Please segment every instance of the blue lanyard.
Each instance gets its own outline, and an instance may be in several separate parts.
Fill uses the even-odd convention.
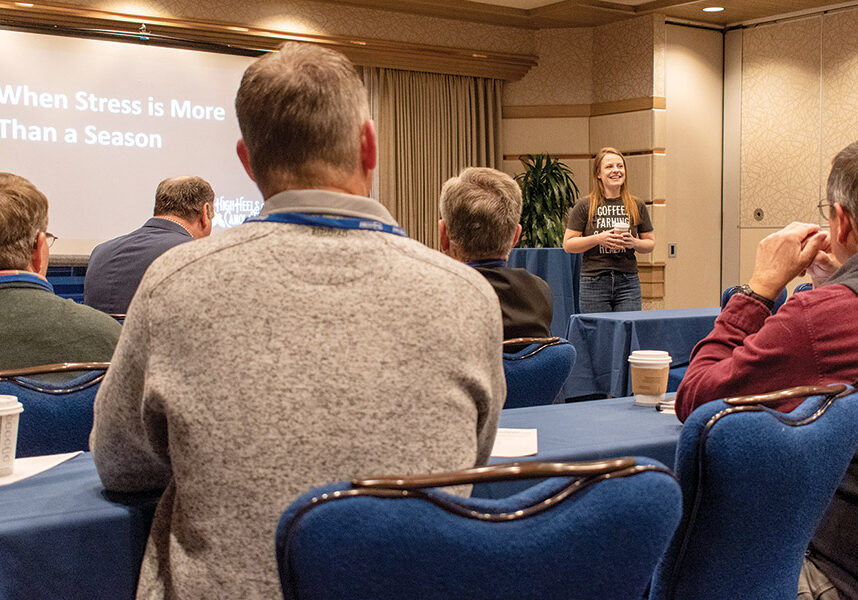
[[[265,216],[256,216],[247,218],[244,222],[274,222],[316,227],[323,227],[374,231],[406,237],[408,236],[404,229],[397,225],[389,225],[373,219],[336,216],[326,216],[295,212],[280,212],[269,214]]]
[[[43,288],[52,293],[54,293],[54,289],[51,283],[50,283],[41,277],[32,273],[22,272],[5,275],[0,276],[0,286],[9,283],[16,283],[21,282],[26,283],[35,284]]]
[[[484,259],[480,260],[472,261],[465,263],[469,266],[476,268],[485,268],[504,267],[508,267],[508,261],[500,259]]]

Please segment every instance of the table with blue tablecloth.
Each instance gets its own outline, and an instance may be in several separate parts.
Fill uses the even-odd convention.
[[[158,495],[121,496],[108,494],[102,486],[90,454],[82,454],[49,470],[22,481],[0,487],[0,600],[62,599],[66,600],[133,599],[144,548]]]
[[[36,476],[0,488],[0,600],[133,600],[141,560],[157,496],[110,496],[101,485],[91,455],[85,453]],[[494,463],[515,460],[589,460],[627,455],[652,457],[671,467],[681,425],[673,414],[657,413],[653,408],[635,406],[630,398],[503,410],[499,426],[511,428],[537,428],[539,454],[519,459],[492,459]],[[502,482],[474,486],[474,496],[489,497],[508,495],[534,482]]]
[[[503,410],[498,427],[520,429],[537,428],[538,453],[533,456],[518,458],[491,458],[493,464],[520,460],[555,461],[585,461],[624,456],[641,456],[655,459],[672,468],[681,425],[674,414],[659,412],[652,407],[637,406],[630,397],[563,404],[547,405]],[[528,482],[500,482],[475,485],[473,496],[492,498],[506,497],[529,486]]]
[[[510,254],[509,267],[523,268],[545,280],[549,285],[553,298],[553,318],[550,331],[553,336],[565,337],[569,315],[579,313],[579,277],[581,265],[581,254],[568,254],[561,248],[514,248]]]
[[[575,347],[577,354],[576,362],[563,390],[564,397],[569,398],[599,394],[615,397],[622,397],[631,394],[628,357],[633,350],[664,350],[670,353],[673,361],[672,366],[687,364],[694,346],[712,331],[720,307],[581,314],[571,315],[565,336]]]

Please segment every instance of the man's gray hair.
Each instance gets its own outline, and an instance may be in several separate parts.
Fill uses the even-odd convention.
[[[204,209],[206,204],[214,204],[214,191],[208,182],[199,177],[186,176],[164,179],[157,187],[155,199],[154,216],[172,215],[192,222]]]
[[[522,195],[518,184],[508,175],[495,169],[471,167],[462,171],[458,177],[451,178],[443,185],[440,198],[440,214],[445,223],[450,241],[469,260],[475,260],[506,257],[513,246],[516,229],[521,217],[522,207]]]
[[[838,203],[842,205],[854,219],[858,220],[858,142],[854,142],[839,152],[833,160],[831,170],[827,182],[827,199],[830,204]]]
[[[349,175],[360,168],[360,129],[370,118],[367,92],[352,63],[341,53],[315,45],[290,42],[283,45],[279,51],[260,57],[245,71],[236,98],[236,112],[243,139],[250,155],[250,165],[255,179],[261,183],[289,181],[293,185],[311,187],[326,184],[331,169]]]
[[[47,229],[48,218],[48,203],[46,197],[28,179],[9,173],[0,173],[0,269],[25,269],[29,263],[39,234]]]

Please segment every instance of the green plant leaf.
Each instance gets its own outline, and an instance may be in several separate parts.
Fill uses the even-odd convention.
[[[519,247],[554,247],[562,245],[564,230],[563,220],[568,209],[579,198],[579,190],[573,179],[574,173],[558,159],[546,154],[529,154],[518,157],[526,171],[516,175],[515,179],[521,188],[523,199],[523,208],[521,221],[523,232]]]

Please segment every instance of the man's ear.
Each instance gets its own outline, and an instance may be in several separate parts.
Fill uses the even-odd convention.
[[[236,147],[237,154],[246,172],[252,181],[256,181],[251,166],[249,152],[242,138],[238,140]]]
[[[858,235],[854,221],[848,211],[846,211],[840,203],[834,203],[833,208],[835,212],[835,219],[837,222],[837,242],[841,245],[846,245],[850,232],[854,235]]]
[[[213,203],[205,203],[197,218],[197,223],[200,233],[200,237],[206,237],[211,234],[212,228],[212,221],[214,214]]]
[[[364,172],[370,171],[376,168],[377,164],[377,139],[373,122],[370,120],[365,122],[361,128],[360,135],[361,165]]]
[[[36,244],[32,251],[30,259],[30,267],[32,271],[45,277],[49,261],[49,250],[46,236],[44,232],[40,232],[37,238]]]
[[[447,254],[449,250],[450,243],[446,225],[443,219],[440,219],[438,223],[439,229],[440,246],[443,253]]]
[[[523,228],[521,224],[518,224],[516,230],[513,240],[512,245],[512,247],[515,247],[519,240],[522,232]]]

